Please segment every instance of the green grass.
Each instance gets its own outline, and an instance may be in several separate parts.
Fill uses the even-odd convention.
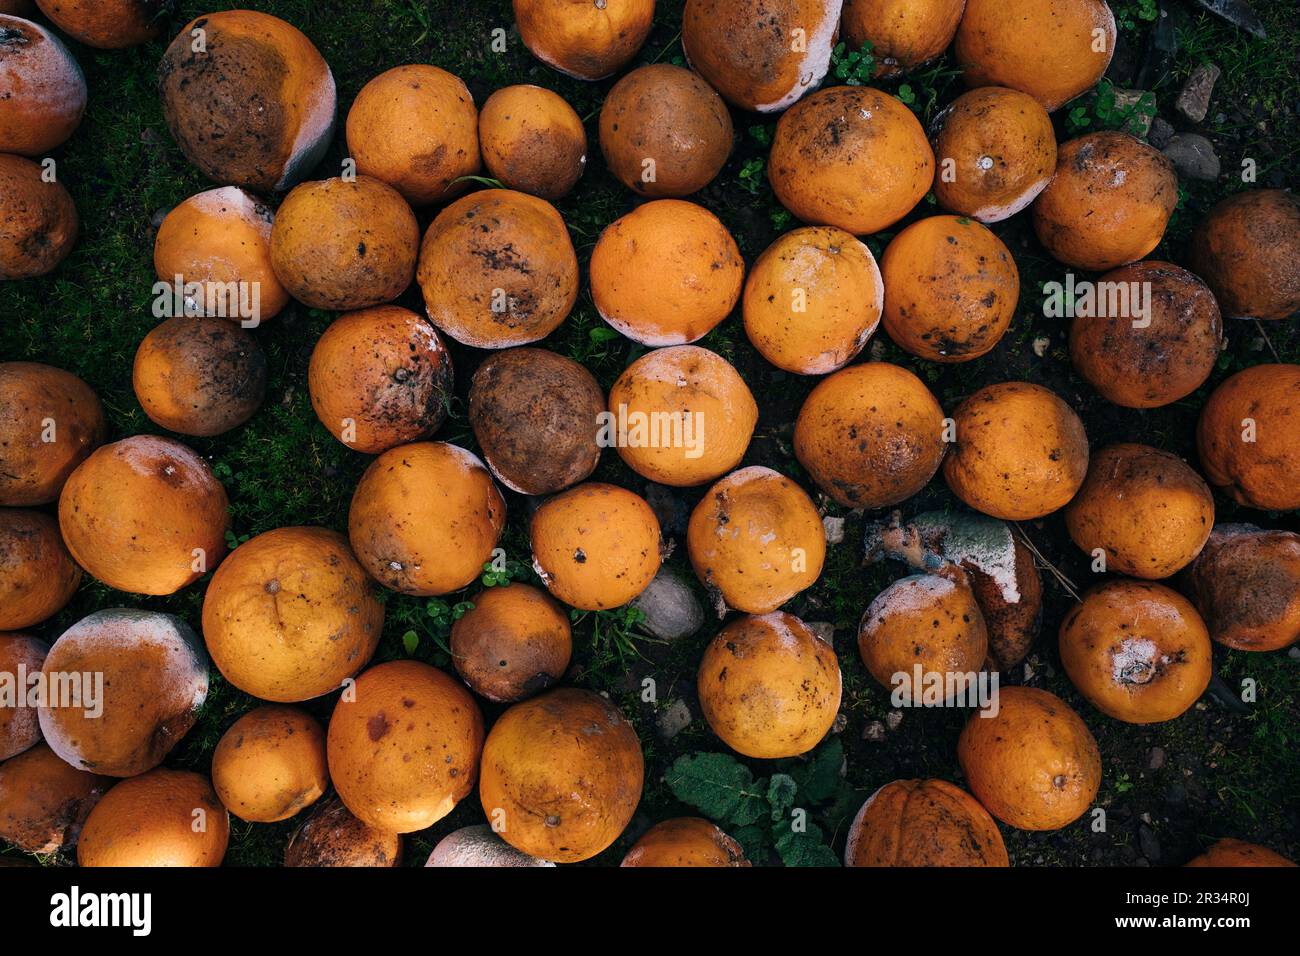
[[[51,278],[0,285],[0,358],[42,361],[75,371],[101,394],[116,438],[159,430],[143,415],[130,387],[134,350],[155,321],[150,313],[153,229],[166,209],[210,185],[186,162],[167,132],[153,83],[164,40],[135,50],[100,52],[73,46],[91,87],[88,120],[55,158],[82,215],[83,237],[66,263]],[[1168,724],[1134,729],[1105,719],[1079,698],[1059,667],[1054,632],[1071,599],[1047,574],[1044,634],[1032,653],[1033,683],[1054,690],[1078,709],[1099,739],[1106,771],[1098,803],[1108,811],[1108,832],[1094,834],[1083,821],[1055,834],[1004,831],[1015,864],[1131,863],[1141,815],[1151,816],[1169,862],[1182,862],[1215,836],[1234,834],[1300,858],[1300,764],[1293,755],[1300,736],[1300,666],[1284,654],[1249,655],[1216,649],[1216,667],[1231,686],[1253,676],[1261,692],[1249,715],[1235,715],[1211,701]],[[577,189],[559,203],[584,269],[600,230],[633,206],[632,197],[605,172],[596,144],[596,115],[609,82],[586,85],[541,66],[521,45],[505,0],[455,4],[414,0],[259,0],[208,4],[184,1],[179,18],[241,5],[274,13],[296,24],[319,46],[338,79],[341,113],[368,79],[396,64],[430,62],[463,76],[479,104],[492,90],[511,83],[537,83],[563,94],[586,120],[591,162]],[[306,387],[306,360],[331,315],[294,305],[255,333],[270,362],[266,406],[245,427],[211,440],[186,440],[210,460],[230,495],[235,542],[280,526],[320,525],[344,531],[351,492],[368,459],[333,441],[312,413]],[[1024,378],[1051,387],[1081,412],[1094,445],[1139,440],[1192,458],[1195,416],[1212,387],[1234,371],[1271,358],[1300,362],[1300,331],[1295,320],[1261,329],[1250,323],[1232,323],[1224,356],[1211,382],[1184,402],[1139,414],[1120,410],[1102,400],[1074,375],[1064,348],[1064,323],[1043,317],[1039,288],[1064,273],[1037,245],[1023,215],[994,229],[1015,254],[1022,278],[1022,301],[1010,333],[991,354],[966,366],[938,366],[913,359],[878,332],[868,353],[922,375],[947,410],[984,383]],[[1295,154],[1300,148],[1300,37],[1289,0],[1257,0],[1271,38],[1255,41],[1207,14],[1187,16],[1171,75],[1156,86],[1161,114],[1169,118],[1179,83],[1197,63],[1212,60],[1225,69],[1205,129],[1219,144],[1226,171],[1253,155],[1263,185],[1296,186]],[[845,542],[831,549],[821,580],[787,608],[809,621],[832,621],[844,677],[848,783],[863,795],[895,777],[933,776],[961,782],[954,746],[965,715],[954,711],[909,712],[882,742],[863,740],[863,730],[889,713],[888,697],[865,672],[854,645],[856,623],[866,605],[901,569],[887,565],[862,566],[861,537],[869,516],[847,514]],[[700,719],[692,688],[700,654],[719,624],[711,618],[699,635],[669,646],[646,640],[623,611],[578,616],[571,682],[610,694],[637,727],[647,758],[646,791],[632,831],[686,810],[661,781],[667,768],[684,753],[724,749]],[[737,148],[719,178],[694,198],[724,219],[749,263],[793,220],[776,202],[762,171],[775,120],[736,114]],[[792,421],[813,381],[775,371],[756,355],[734,316],[702,342],[735,363],[760,401],[760,422],[744,464],[768,464],[813,487],[791,454]],[[472,599],[477,587],[435,602],[388,594],[386,626],[377,661],[408,656],[447,667],[446,634],[458,603]],[[643,349],[614,334],[598,319],[585,284],[576,310],[544,345],[582,361],[606,388]],[[254,702],[215,676],[197,725],[168,762],[203,770],[221,733]],[[198,626],[203,582],[167,599],[122,595],[92,582],[40,633],[50,639],[93,609],[127,603],[177,613]],[[947,58],[886,85],[926,120],[964,88]],[[1156,258],[1181,259],[1190,230],[1215,200],[1247,185],[1229,179],[1215,184],[1186,184],[1182,205]],[[272,826],[234,824],[230,864],[277,864],[293,822]],[[1052,563],[1081,585],[1088,582],[1088,569],[1054,516],[1023,528]],[[654,31],[636,62],[681,62],[681,0],[660,0]],[[466,384],[481,355],[456,346],[457,395],[438,438],[476,449],[466,418]],[[659,708],[682,696],[695,708],[693,723],[668,743],[656,731],[656,706],[641,699],[646,678],[653,679]],[[511,495],[505,547],[513,578],[530,580],[524,501]],[[433,830],[407,838],[407,862],[419,865],[440,835],[483,817],[472,797]],[[1219,498],[1219,517],[1295,528],[1294,516],[1258,515]],[[595,477],[641,491],[646,484],[607,452]],[[904,506],[907,512],[954,506],[941,480]],[[1141,39],[1150,23],[1138,2],[1117,4],[1126,35]],[[345,155],[341,134],[316,175],[332,175]],[[1148,770],[1146,752],[1159,745],[1171,756],[1162,769]],[[492,29],[511,30],[505,54],[491,52]],[[878,256],[902,224],[868,241]],[[625,838],[596,861],[616,863],[629,844]],[[328,697],[306,706],[324,721],[334,705]],[[670,563],[691,577],[681,542]],[[1058,135],[1070,135],[1064,109],[1057,114]],[[911,219],[939,211],[926,200]],[[751,761],[756,778],[771,773],[762,761]],[[418,289],[399,301],[419,309]],[[1032,348],[1041,337],[1049,341],[1042,358]],[[484,706],[490,722],[501,708]],[[701,491],[681,495],[691,505]]]

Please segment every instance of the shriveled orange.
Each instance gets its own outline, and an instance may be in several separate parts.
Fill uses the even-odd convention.
[[[908,370],[884,362],[870,362],[842,369],[820,382],[804,402],[795,424],[794,453],[821,490],[843,506],[851,508],[880,508],[899,503],[920,491],[936,473],[944,456],[943,411],[925,384]]]
[[[989,223],[1000,222],[1027,208],[1048,185],[1057,167],[1057,143],[1050,117],[1041,104],[1028,94],[1007,87],[991,86],[972,90],[962,95],[935,118],[930,132],[937,166],[933,189],[941,207]]]
[[[889,227],[908,214],[929,191],[934,176],[934,156],[921,125],[911,110],[896,98],[874,88],[839,86],[818,91],[790,108],[778,122],[769,158],[768,176],[779,201],[798,218],[810,224],[834,225],[856,235],[873,233]]]
[[[1086,135],[1060,145],[1055,176],[1033,205],[1033,226],[1040,241],[1060,263],[1094,271],[1110,270],[1144,257],[1159,245],[1178,199],[1178,180],[1172,162],[1155,148],[1125,133],[1106,131]]]
[[[906,351],[930,361],[953,363],[973,360],[992,350],[1009,328],[1019,301],[1019,272],[1009,250],[987,227],[970,219],[954,216],[933,216],[914,223],[898,234],[886,249],[880,266],[885,289],[883,323],[891,339]]]
[[[1217,387],[1203,407],[1197,428],[1197,446],[1205,478],[1243,505],[1268,510],[1289,510],[1300,508],[1300,364],[1263,364],[1240,370]]]
[[[784,234],[763,252],[752,268],[743,294],[743,315],[746,334],[756,349],[772,364],[784,370],[806,375],[825,374],[840,369],[860,353],[879,324],[884,302],[884,287],[876,260],[865,243],[841,229],[831,226],[799,228]]]
[[[878,789],[863,805],[850,827],[845,853],[845,865],[850,867],[941,866],[1005,867],[1010,865],[1003,839],[995,821],[977,801],[963,790],[943,780],[895,780]]]

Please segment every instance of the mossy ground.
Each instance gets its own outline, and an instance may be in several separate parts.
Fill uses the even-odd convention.
[[[1215,667],[1229,689],[1253,678],[1259,699],[1236,712],[1210,695],[1179,720],[1150,727],[1123,726],[1100,715],[1076,694],[1059,667],[1054,632],[1073,598],[1045,571],[1047,609],[1041,638],[1031,655],[1032,683],[1060,694],[1082,713],[1100,743],[1105,773],[1098,803],[1109,811],[1106,833],[1092,832],[1085,820],[1056,833],[1030,834],[1003,828],[1014,864],[1179,864],[1220,835],[1237,835],[1300,859],[1300,662],[1284,654],[1250,655],[1216,648]],[[210,185],[184,158],[169,136],[154,87],[164,39],[133,50],[106,53],[72,45],[91,87],[86,123],[55,157],[82,214],[83,238],[64,266],[45,280],[0,284],[0,358],[43,361],[77,372],[101,394],[115,438],[157,431],[132,396],[129,371],[137,344],[156,321],[151,313],[153,231],[163,211]],[[495,88],[524,81],[563,94],[584,118],[592,143],[590,167],[576,190],[560,204],[584,265],[600,229],[634,205],[631,195],[607,176],[595,144],[596,114],[610,84],[572,81],[534,61],[519,41],[506,0],[247,0],[239,4],[184,1],[173,26],[214,10],[240,5],[274,13],[297,25],[318,45],[337,76],[342,113],[367,79],[399,63],[430,62],[463,76],[479,104]],[[306,391],[306,366],[313,344],[333,316],[294,305],[256,333],[270,360],[270,387],[265,406],[249,424],[225,436],[189,442],[211,460],[230,495],[237,539],[291,524],[344,528],[352,488],[369,459],[335,443],[313,416]],[[947,410],[983,384],[1021,378],[1050,386],[1081,412],[1094,445],[1139,440],[1193,459],[1195,417],[1212,387],[1239,368],[1269,360],[1300,361],[1300,323],[1231,323],[1227,349],[1211,382],[1183,402],[1149,412],[1124,411],[1105,402],[1073,374],[1065,349],[1065,322],[1042,317],[1040,284],[1065,277],[1034,240],[1024,215],[994,228],[1015,254],[1022,275],[1022,303],[1011,331],[993,353],[973,363],[944,368],[912,359],[878,333],[872,354],[912,369],[927,381]],[[1208,15],[1167,2],[1179,25],[1180,52],[1153,85],[1166,118],[1182,77],[1203,59],[1224,69],[1204,131],[1216,141],[1226,172],[1217,184],[1183,184],[1183,199],[1157,258],[1181,259],[1189,231],[1216,199],[1246,187],[1235,175],[1244,157],[1256,160],[1260,186],[1295,186],[1300,137],[1300,38],[1292,0],[1255,0],[1270,39],[1256,40]],[[822,580],[788,607],[807,620],[833,621],[845,680],[847,778],[864,796],[891,778],[935,776],[961,782],[954,751],[964,713],[913,710],[879,742],[863,739],[863,729],[888,713],[887,695],[866,676],[854,647],[855,625],[867,603],[900,568],[861,565],[861,533],[869,516],[848,515],[844,542],[832,549]],[[694,669],[717,622],[675,647],[655,646],[629,634],[623,615],[585,615],[575,626],[575,683],[611,694],[636,724],[648,758],[645,796],[632,835],[654,820],[685,812],[661,780],[672,760],[687,752],[723,749],[699,719],[669,742],[659,738],[653,706],[640,700],[638,678],[654,676],[661,707],[680,695],[693,702]],[[721,176],[696,198],[728,223],[749,263],[788,225],[761,169],[774,120],[737,114],[738,146]],[[792,421],[813,380],[778,373],[756,356],[734,316],[701,343],[736,363],[760,402],[761,419],[746,462],[775,466],[810,485],[790,453]],[[408,656],[411,631],[419,638],[412,656],[446,665],[441,640],[450,606],[473,595],[471,590],[438,603],[391,595],[379,660]],[[606,388],[641,348],[606,335],[585,289],[575,313],[545,344],[585,362]],[[198,723],[169,762],[203,770],[222,731],[254,702],[216,676]],[[61,614],[38,630],[49,640],[94,608],[126,604],[178,613],[198,625],[203,584],[162,600],[123,595],[90,581]],[[1088,585],[1091,571],[1053,516],[1022,528],[1048,561],[1076,584]],[[292,824],[257,826],[234,821],[230,864],[277,864]],[[945,61],[908,80],[903,94],[926,119],[963,89],[950,62]],[[680,2],[660,0],[655,29],[636,62],[680,62]],[[481,355],[456,347],[457,397],[439,439],[476,448],[465,414],[465,390]],[[418,865],[443,833],[483,818],[473,797],[434,829],[407,839],[408,861]],[[518,575],[527,575],[526,501],[511,495],[506,548]],[[1149,2],[1115,2],[1126,44],[1140,56],[1150,29]],[[1219,517],[1295,529],[1295,515],[1251,513],[1219,498]],[[645,484],[609,452],[595,477],[642,491]],[[955,506],[938,478],[905,511]],[[1063,111],[1056,116],[1061,139],[1075,134],[1083,116],[1094,129],[1109,117]],[[332,175],[345,154],[341,134],[316,175]],[[627,836],[595,862],[616,862],[629,844]],[[490,48],[495,28],[509,32],[506,53]],[[848,821],[828,821],[839,850]],[[327,720],[332,697],[308,705]],[[1152,770],[1154,746],[1167,754],[1162,767]],[[400,302],[419,309],[414,288]],[[878,255],[889,236],[870,239]],[[936,211],[927,201],[912,218]],[[680,547],[672,563],[687,569]]]

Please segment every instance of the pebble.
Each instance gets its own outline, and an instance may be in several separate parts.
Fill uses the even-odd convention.
[[[1215,85],[1221,74],[1220,68],[1214,64],[1201,64],[1194,69],[1175,101],[1175,110],[1185,118],[1195,123],[1201,123],[1208,113],[1209,104]]]
[[[862,735],[862,739],[875,742],[879,742],[885,739],[886,733],[884,724],[880,721],[871,721],[864,729]]]
[[[834,641],[835,625],[830,622],[818,621],[816,622],[805,622],[807,627],[819,638],[834,649]]]
[[[1032,343],[1032,348],[1036,356],[1043,357],[1051,343],[1050,337],[1045,336],[1041,336],[1034,339]]]
[[[1176,131],[1172,125],[1161,117],[1155,117],[1148,135],[1148,142],[1157,149],[1163,149],[1173,137]]]
[[[896,730],[900,726],[903,719],[903,715],[901,711],[893,710],[886,715],[886,723],[888,730],[892,731]]]
[[[1180,175],[1202,181],[1213,182],[1219,177],[1221,169],[1220,161],[1210,141],[1199,134],[1186,133],[1175,135],[1162,150],[1163,154],[1171,160]]]
[[[631,606],[640,610],[646,615],[642,627],[652,635],[660,640],[672,642],[696,633],[704,623],[704,611],[693,590],[677,572],[663,565],[652,581],[640,595],[631,602]]]
[[[691,711],[684,701],[678,699],[658,714],[656,721],[660,737],[665,741],[670,740],[688,726],[693,719]]]
[[[1166,754],[1163,748],[1157,746],[1148,751],[1147,758],[1147,765],[1150,770],[1159,770],[1166,764]]]
[[[826,541],[828,545],[838,545],[844,540],[845,518],[827,515],[822,518],[823,522]]]
[[[1159,862],[1161,855],[1161,847],[1157,836],[1153,828],[1141,823],[1138,830],[1139,844],[1142,855],[1147,861],[1152,863]]]

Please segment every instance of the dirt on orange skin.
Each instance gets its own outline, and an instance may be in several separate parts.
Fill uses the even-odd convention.
[[[327,732],[329,775],[341,799],[357,818],[369,826],[403,834],[424,829],[442,819],[475,788],[484,741],[484,719],[476,701],[464,686],[441,670],[415,660],[399,660],[380,664],[364,672],[356,681],[354,699],[342,698],[336,705]]]
[[[431,437],[445,421],[453,389],[452,358],[431,324],[412,311],[398,306],[386,305],[344,314],[335,320],[318,339],[308,365],[308,383],[311,401],[318,419],[334,437],[356,451],[374,455],[406,443]]]
[[[371,79],[357,95],[346,119],[346,140],[358,173],[381,180],[396,189],[411,205],[422,206],[449,200],[465,191],[470,185],[461,178],[478,174],[481,170],[479,127],[480,118],[469,90],[459,77],[432,65],[414,64],[396,67]]]
[[[415,274],[420,238],[414,212],[398,192],[381,181],[364,175],[350,181],[340,178],[302,184],[290,192],[277,211],[271,238],[271,257],[275,273],[289,294],[311,308],[342,311],[362,309],[392,301],[410,286]]]
[[[492,353],[476,370],[469,391],[469,421],[487,464],[496,478],[510,489],[530,496],[555,493],[589,478],[599,462],[602,449],[597,441],[601,414],[606,411],[606,397],[598,382],[585,367],[566,356],[545,349],[524,347]]]
[[[645,768],[641,744],[633,727],[610,701],[591,691],[564,687],[509,707],[493,726],[483,750],[479,796],[486,818],[501,823],[500,838],[527,855],[559,863],[582,862],[609,847],[629,824],[641,798]]]
[[[61,181],[45,182],[43,167],[20,156],[0,154],[0,280],[26,279],[49,274],[60,265],[75,245],[80,231],[79,217],[71,195]]]
[[[891,340],[910,353],[935,362],[965,362],[991,352],[1009,328],[1019,301],[1020,287],[1018,270],[1008,249],[988,228],[977,222],[957,216],[933,216],[910,225],[891,241],[882,258],[881,272],[886,292],[882,320]]]
[[[1016,89],[1035,97],[1049,113],[1095,86],[1106,72],[1116,48],[1117,34],[1115,19],[1106,0],[968,0],[955,39],[953,54],[957,65],[963,68],[963,79],[971,88],[995,85]]]
[[[1150,289],[1150,314],[1139,319],[1126,309],[1103,306],[1103,314],[1074,317],[1070,328],[1069,352],[1074,369],[1109,401],[1127,408],[1151,408],[1164,406],[1190,395],[1209,378],[1220,356],[1224,339],[1224,326],[1217,302],[1205,283],[1188,271],[1171,263],[1147,260],[1103,274],[1097,285],[1130,290]]]
[[[163,55],[157,78],[167,126],[186,157],[217,184],[241,186],[265,194],[288,189],[302,180],[321,159],[333,138],[337,100],[335,81],[326,61],[310,40],[294,26],[274,16],[250,10],[232,10],[203,15],[180,30]],[[205,38],[202,51],[194,49],[195,29]]]
[[[1097,793],[1101,782],[1101,757],[1095,739],[1082,719],[1064,702],[1045,690],[1020,686],[1001,687],[997,715],[973,714],[958,739],[958,758],[972,793],[994,817],[1018,829],[1037,831],[1061,829],[1086,813]]]
[[[388,588],[416,596],[437,596],[461,589],[478,578],[504,530],[506,506],[487,469],[478,457],[460,447],[440,442],[421,442],[395,447],[376,458],[362,476],[354,492],[348,518],[348,535],[355,555],[369,575]]]
[[[1087,478],[1072,501],[1063,510],[1068,533],[1080,549],[1094,557],[1099,549],[1105,554],[1106,570],[1145,579],[1165,579],[1190,564],[1204,546],[1214,525],[1215,506],[1211,489],[1194,469],[1177,456],[1146,445],[1124,443],[1105,447],[1092,453]]]
[[[1189,266],[1209,284],[1226,316],[1270,320],[1283,320],[1300,310],[1300,202],[1292,193],[1273,189],[1248,190],[1218,202],[1194,232],[1189,251]]]
[[[1144,257],[1158,246],[1178,201],[1178,179],[1172,162],[1153,147],[1127,134],[1107,131],[1089,134],[1060,145],[1056,174],[1032,206],[1033,227],[1040,241],[1056,260],[1066,265],[1099,272],[1111,270]]]
[[[1057,142],[1049,114],[1033,97],[1014,89],[992,86],[972,90],[959,97],[933,120],[930,137],[937,161],[933,190],[941,207],[986,223],[1000,222],[1023,210],[1046,188],[1057,168]]]
[[[341,534],[323,528],[285,527],[263,533],[240,545],[218,568],[208,586],[203,605],[202,626],[209,653],[227,681],[250,694],[268,701],[293,702],[314,698],[334,690],[364,667],[379,646],[385,607],[374,595],[372,584]]]
[[[654,512],[641,496],[617,486],[589,481],[546,500],[533,515],[530,527],[530,541],[534,567],[550,592],[561,601],[581,610],[597,610],[621,607],[643,592],[661,566],[660,526]]]
[[[454,667],[468,685],[479,695],[496,702],[513,702],[533,695],[560,681],[568,667],[572,649],[569,619],[562,607],[545,592],[529,585],[516,582],[505,587],[497,586],[482,591],[471,599],[472,608],[453,623],[450,638],[450,650]]]
[[[556,208],[543,199],[513,190],[491,189],[471,193],[443,209],[429,226],[420,249],[417,277],[431,322],[458,342],[481,349],[505,348],[533,343],[549,335],[567,318],[577,299],[579,280],[577,258],[564,221]]]
[[[1289,510],[1300,508],[1300,364],[1261,364],[1239,371],[1217,387],[1203,406],[1197,426],[1197,447],[1205,476],[1211,484],[1244,505],[1265,510]]]
[[[318,800],[329,786],[324,729],[311,715],[297,708],[278,705],[263,705],[245,713],[226,731],[213,752],[211,770],[213,785],[222,803],[239,819],[257,823],[272,823],[287,819]]]
[[[819,90],[784,113],[777,125],[769,158],[768,173],[774,192],[783,206],[805,223],[836,226],[857,236],[884,230],[906,216],[930,190],[934,174],[934,153],[916,116],[896,98],[874,88],[837,86]]]
[[[529,193],[554,202],[569,193],[582,175],[587,163],[587,136],[581,119],[568,102],[552,91],[534,85],[514,85],[497,90],[486,101],[478,118],[478,131],[482,154],[489,173],[507,187]]]
[[[701,709],[709,726],[725,744],[746,757],[773,759],[797,756],[813,749],[830,731],[841,703],[841,674],[835,651],[796,616],[779,611],[768,614],[736,618],[718,633],[705,650],[696,679]]]
[[[1184,588],[1203,616],[1212,638],[1225,646],[1244,651],[1270,651],[1282,649],[1300,640],[1300,535],[1283,530],[1263,530],[1247,525],[1217,526],[1203,550],[1184,577]]]
[[[727,606],[750,614],[764,614],[775,610],[819,580],[826,553],[825,529],[814,503],[797,483],[770,468],[754,466],[732,472],[711,487],[691,514],[687,534],[688,555],[698,578],[707,588],[718,593]]]
[[[1059,643],[1062,663],[1074,686],[1096,707],[1109,716],[1133,724],[1150,724],[1174,719],[1191,707],[1208,687],[1212,669],[1211,643],[1205,624],[1190,602],[1169,588],[1151,582],[1117,579],[1090,590],[1065,618],[1060,628]]]
[[[1089,459],[1088,439],[1080,418],[1063,400],[1046,388],[1027,382],[1007,382],[984,387],[966,399],[953,413],[956,429],[955,441],[944,462],[944,477],[954,494],[974,509],[1005,520],[1027,520],[1050,514],[1070,502],[1086,477]]]
[[[946,447],[942,437],[943,410],[924,383],[905,368],[882,362],[870,362],[845,368],[822,380],[807,398],[795,422],[794,449],[797,458],[821,490],[847,508],[881,508],[902,502],[922,489],[939,469]]]
[[[671,64],[652,64],[629,72],[610,90],[602,105],[599,123],[601,148],[612,175],[639,195],[654,198],[687,196],[704,188],[717,176],[732,151],[734,132],[730,114],[722,98],[698,74]]]
[[[1010,865],[1003,839],[995,821],[979,803],[963,790],[943,780],[898,780],[881,787],[864,804],[851,825],[845,853],[845,865],[850,867],[943,866],[983,867],[1006,867]]]

